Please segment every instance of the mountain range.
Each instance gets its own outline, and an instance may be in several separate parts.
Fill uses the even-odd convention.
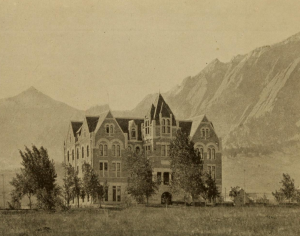
[[[268,183],[273,179],[266,172],[281,174],[280,166],[285,166],[284,171],[291,170],[296,176],[298,161],[300,121],[300,33],[276,44],[258,48],[245,55],[237,55],[230,61],[225,63],[215,59],[204,68],[199,74],[185,78],[181,84],[162,94],[177,118],[182,119],[192,119],[204,113],[213,123],[218,134],[223,140],[225,164],[224,169],[228,171],[241,167],[234,171],[242,173],[245,165],[238,162],[236,158],[242,156],[251,157],[249,166],[257,169],[257,165],[264,166],[264,173],[260,173]],[[14,169],[20,167],[19,149],[23,149],[25,145],[29,146],[33,144],[46,147],[57,164],[63,161],[63,144],[70,120],[82,120],[85,114],[96,115],[108,109],[108,105],[96,106],[85,111],[76,109],[61,102],[55,100],[32,87],[17,96],[0,100],[0,169]],[[143,117],[158,94],[149,94],[131,111],[113,111],[114,116],[124,116]],[[254,170],[248,170],[253,182],[260,178]],[[234,178],[229,176],[228,180],[233,181]],[[277,164],[273,167],[269,162]],[[300,180],[300,175],[295,177]]]

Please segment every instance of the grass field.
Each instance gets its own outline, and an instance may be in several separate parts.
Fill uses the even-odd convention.
[[[0,212],[0,235],[6,235],[91,235],[159,235],[163,236],[172,235],[281,235],[300,235],[300,208],[276,207],[203,207],[173,207],[169,208],[139,207],[128,208],[130,209],[116,210],[94,209],[72,209],[66,212],[61,212],[49,213],[41,211],[33,212],[12,212],[4,211]]]

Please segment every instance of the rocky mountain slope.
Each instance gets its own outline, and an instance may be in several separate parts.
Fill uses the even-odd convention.
[[[227,148],[253,147],[264,146],[270,150],[299,140],[300,112],[300,33],[277,44],[258,48],[245,55],[239,55],[233,58],[230,62],[224,63],[216,59],[209,64],[198,75],[186,78],[180,85],[163,94],[177,117],[182,118],[191,118],[201,114],[206,113],[209,119],[213,121],[218,133],[223,137],[224,143]],[[156,95],[149,95],[133,110],[131,115],[141,116],[149,106]]]

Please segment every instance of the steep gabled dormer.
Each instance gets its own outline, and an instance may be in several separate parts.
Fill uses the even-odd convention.
[[[138,138],[138,127],[134,120],[130,120],[128,123],[129,131],[129,140],[137,140]]]

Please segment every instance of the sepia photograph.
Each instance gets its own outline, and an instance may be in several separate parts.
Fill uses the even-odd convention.
[[[58,0],[0,0],[0,235],[7,236],[63,235],[170,236],[224,235],[231,236],[300,235],[300,1],[293,0]]]

